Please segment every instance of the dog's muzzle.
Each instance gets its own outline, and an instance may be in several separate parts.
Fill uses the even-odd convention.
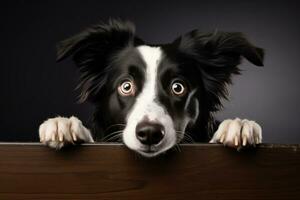
[[[137,138],[142,144],[151,146],[152,145],[156,145],[160,143],[164,137],[165,133],[164,127],[160,124],[159,123],[147,122],[140,122],[136,127],[136,136]]]

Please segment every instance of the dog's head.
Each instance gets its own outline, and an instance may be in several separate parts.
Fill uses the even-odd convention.
[[[237,68],[242,56],[257,66],[263,66],[263,50],[252,45],[241,33],[233,32],[224,32],[202,33],[197,30],[192,31],[181,36],[169,44],[157,45],[147,44],[135,35],[134,25],[127,21],[111,20],[106,24],[101,24],[90,28],[58,44],[58,61],[72,55],[75,62],[81,72],[81,81],[79,85],[81,89],[80,101],[90,100],[98,107],[98,121],[104,129],[117,124],[124,124],[122,131],[123,142],[131,149],[147,157],[155,156],[165,151],[181,141],[186,130],[208,119],[211,113],[221,109],[221,98],[227,98],[226,85],[230,83],[232,74],[239,74],[239,69]]]

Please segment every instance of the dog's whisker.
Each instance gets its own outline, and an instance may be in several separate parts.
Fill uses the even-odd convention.
[[[107,135],[100,140],[104,141],[108,139],[116,134],[120,133],[119,132],[119,131],[115,132],[114,132]]]
[[[105,132],[114,127],[125,127],[126,125],[127,124],[123,124],[119,123],[121,124],[114,124],[110,126],[105,129]]]
[[[103,139],[103,142],[106,142],[112,140],[113,137],[114,139],[114,137],[119,135],[121,133],[116,133],[112,135],[110,135],[110,136]]]
[[[121,137],[115,142],[122,143],[123,142],[122,137]]]
[[[183,138],[180,142],[180,144],[188,143],[192,143],[189,139],[185,138]]]
[[[193,138],[190,133],[186,132],[185,132],[184,136],[187,138],[189,138],[189,140],[192,140],[190,141],[195,142]]]
[[[116,135],[112,137],[111,137],[104,141],[107,142],[117,142],[117,139],[120,138],[120,135]]]
[[[175,144],[175,146],[174,147],[176,151],[181,152],[181,148],[180,148],[179,144]]]
[[[179,133],[183,135],[183,137],[180,136],[177,138],[180,143],[194,143],[194,139],[192,137],[188,132],[182,131],[176,131],[176,133]]]
[[[113,136],[106,140],[106,142],[112,142],[117,139],[119,139],[117,141],[120,139],[122,134],[120,133],[118,134],[117,134]]]
[[[183,136],[184,135],[179,135],[181,136],[177,136],[176,139],[177,143],[182,143],[183,140],[185,140]]]
[[[183,140],[184,143],[193,143],[195,142],[191,139],[187,137],[186,136]]]
[[[110,138],[113,137],[117,135],[122,133],[124,131],[122,130],[118,130],[120,131],[116,131],[109,134],[102,138],[103,143],[104,142],[110,140],[108,139],[112,139]]]
[[[190,136],[188,135],[187,134],[184,138],[192,143],[194,143],[194,139]]]
[[[177,134],[176,139],[177,143],[181,143],[184,138],[184,134],[181,133],[184,133],[180,131],[176,131]]]

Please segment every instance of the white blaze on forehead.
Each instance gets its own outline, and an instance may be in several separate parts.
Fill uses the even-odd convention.
[[[162,124],[165,130],[165,136],[160,144],[158,144],[159,148],[158,151],[161,152],[169,148],[175,144],[176,140],[176,134],[174,128],[173,122],[170,116],[166,112],[164,107],[158,103],[157,97],[158,91],[157,92],[158,77],[158,68],[160,64],[163,57],[163,53],[160,47],[140,46],[136,48],[140,53],[140,54],[146,65],[145,78],[144,84],[140,93],[137,97],[135,104],[130,112],[127,117],[127,124],[124,130],[123,135],[123,140],[126,145],[130,148],[135,150],[139,150],[142,145],[139,142],[136,137],[135,131],[137,124],[144,120],[146,116],[146,118],[151,121]]]
[[[157,95],[156,87],[158,83],[157,84],[158,67],[163,56],[160,47],[141,46],[137,48],[146,64],[146,70],[144,86],[143,85],[142,93],[138,98],[137,100],[141,100],[149,102],[150,101],[154,101]]]

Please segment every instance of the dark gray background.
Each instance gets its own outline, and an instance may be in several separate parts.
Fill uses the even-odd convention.
[[[298,120],[300,112],[299,104],[300,98],[299,90],[300,46],[299,6],[297,1],[281,1],[281,3],[273,1],[185,1],[181,3],[160,1],[77,1],[27,1],[9,1],[1,4],[0,13],[1,38],[0,49],[0,82],[1,91],[0,106],[0,141],[36,141],[38,134],[37,130],[39,125],[44,119],[58,115],[68,116],[75,115],[87,123],[93,107],[88,104],[76,104],[76,97],[78,93],[74,91],[78,74],[71,61],[67,61],[59,64],[55,63],[55,43],[101,20],[106,20],[110,17],[119,17],[129,19],[135,22],[138,35],[147,41],[154,43],[169,42],[181,34],[195,28],[205,31],[219,30],[244,32],[252,42],[266,50],[265,68],[255,67],[245,61],[241,67],[244,71],[242,76],[236,76],[230,90],[230,102],[225,102],[225,110],[217,115],[219,119],[237,117],[254,119],[262,125],[264,142],[287,143],[300,143],[299,124]]]

